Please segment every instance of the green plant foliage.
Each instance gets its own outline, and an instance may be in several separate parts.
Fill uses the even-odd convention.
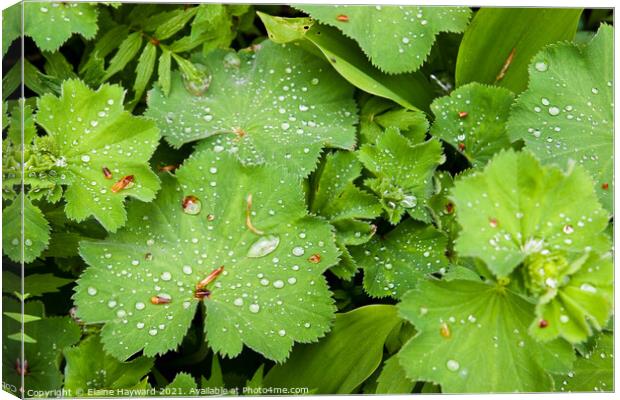
[[[58,389],[63,385],[63,376],[59,369],[60,365],[60,356],[64,348],[72,345],[80,339],[80,328],[68,317],[44,317],[43,304],[37,301],[24,303],[24,315],[32,315],[40,318],[24,319],[24,346],[23,361],[21,355],[21,323],[6,315],[7,311],[12,311],[18,316],[21,312],[21,304],[11,298],[3,297],[3,366],[3,381],[15,387],[46,391]],[[23,377],[24,381],[22,387],[22,377],[19,371],[24,368],[27,373]]]
[[[607,25],[602,25],[597,34],[585,47],[567,43],[553,45],[536,54],[529,66],[530,82],[528,89],[518,99],[513,108],[508,125],[508,131],[512,140],[523,139],[527,147],[544,163],[553,163],[564,166],[571,160],[584,166],[593,177],[599,198],[607,210],[611,211],[613,202],[613,147],[609,145],[613,137],[613,29]]]
[[[558,341],[541,344],[528,335],[528,327],[534,312],[534,305],[504,286],[498,284],[469,280],[437,281],[429,280],[420,282],[419,287],[405,294],[399,306],[400,313],[415,326],[419,333],[403,347],[397,356],[409,379],[438,383],[444,393],[481,392],[547,391],[553,390],[553,380],[548,371],[567,372],[574,356],[571,346],[566,342]],[[505,379],[505,371],[512,371],[512,379]],[[522,368],[513,368],[516,364]]]
[[[446,250],[447,238],[435,228],[413,220],[407,220],[398,225],[395,229],[383,237],[379,238],[373,238],[368,244],[354,248],[352,252],[353,258],[357,261],[364,271],[364,288],[372,297],[381,297],[390,296],[398,298],[411,289],[426,275],[444,270],[449,263],[444,254]]]
[[[439,32],[464,32],[471,15],[471,9],[464,7],[432,7],[410,6],[336,6],[306,5],[299,8],[324,24],[335,26],[347,36],[357,41],[374,66],[388,73],[403,73],[417,70],[426,59]]]
[[[374,176],[363,182],[380,197],[382,205],[391,224],[397,224],[406,212],[414,219],[429,222],[429,217],[426,208],[428,199],[432,193],[432,177],[435,170],[445,159],[439,141],[433,140],[414,144],[399,133],[398,129],[390,128],[378,139],[375,145],[366,144],[360,148],[358,155],[359,159]]]
[[[582,356],[577,358],[571,371],[564,375],[559,375],[555,376],[556,386],[559,391],[566,392],[601,392],[614,390],[613,379],[613,356],[614,352],[613,339],[613,335],[609,333],[604,333],[596,337],[595,345]]]
[[[82,35],[86,39],[93,39],[97,31],[97,4],[66,2],[25,2],[23,6],[24,20],[24,32],[26,36],[31,36],[40,49],[46,51],[55,51],[75,33]]]
[[[224,355],[236,356],[245,344],[269,358],[279,361],[285,360],[294,341],[311,342],[327,332],[334,309],[321,272],[336,263],[338,254],[329,225],[306,214],[298,178],[279,173],[267,168],[244,169],[232,156],[203,151],[190,158],[178,172],[179,185],[168,177],[161,195],[152,205],[133,203],[127,229],[103,241],[82,243],[81,254],[91,266],[80,279],[75,298],[81,318],[88,322],[106,322],[101,336],[105,349],[122,360],[142,349],[146,355],[154,355],[175,348],[187,331],[200,299],[196,297],[196,285],[217,268],[223,266],[223,272],[208,289],[213,293],[203,301],[206,311],[206,330],[209,346]],[[183,208],[185,196],[194,196],[200,210]],[[150,304],[153,296],[169,299],[167,304]]]
[[[368,241],[376,232],[376,226],[368,222],[382,214],[382,209],[376,197],[357,187],[353,181],[360,177],[363,165],[357,159],[355,154],[350,152],[329,153],[315,175],[316,182],[310,203],[310,211],[326,218],[336,229],[336,243],[341,253],[341,261],[338,265],[331,268],[332,272],[344,279],[349,279],[357,272],[357,267],[346,246],[360,245]]]
[[[166,98],[156,89],[150,94],[148,115],[156,120],[165,138],[174,146],[200,139],[207,139],[201,144],[202,148],[209,147],[215,151],[235,153],[245,165],[254,165],[269,162],[306,175],[313,170],[322,147],[352,149],[355,144],[353,124],[357,121],[354,102],[351,97],[351,87],[342,81],[319,59],[292,46],[284,46],[266,42],[256,53],[215,51],[201,61],[212,74],[212,81],[203,96],[188,91],[180,74],[173,72],[171,94]],[[179,104],[187,105],[179,110]]]
[[[430,103],[431,99],[429,95],[430,86],[423,76],[418,73],[391,75],[381,71],[372,65],[353,39],[348,38],[335,28],[315,23],[309,18],[289,18],[273,17],[263,13],[258,14],[268,30],[270,39],[277,43],[286,43],[303,39],[307,40],[311,45],[311,51],[318,52],[325,58],[342,77],[355,86],[369,93],[392,100],[406,108],[416,110],[417,108],[426,109]]]
[[[613,261],[613,9],[446,7],[442,6],[128,3],[28,1],[3,10],[2,148],[3,286],[3,390],[20,397],[173,397],[177,396],[387,394],[613,391],[614,266]]]
[[[431,134],[449,143],[464,155],[472,165],[476,166],[485,164],[494,154],[503,149],[510,147],[510,140],[506,131],[506,123],[514,97],[512,93],[502,88],[487,86],[476,83],[471,83],[457,89],[448,96],[436,99],[432,104],[431,108],[436,117],[431,130]]]
[[[22,206],[22,200],[19,196],[8,207],[4,208],[2,213],[3,227],[3,251],[10,258],[15,261],[31,262],[40,255],[43,250],[47,247],[50,239],[50,227],[41,210],[30,201],[27,197],[23,199],[23,209]]]
[[[497,277],[508,276],[522,261],[531,266],[534,262],[569,263],[591,250],[606,252],[610,243],[604,232],[607,222],[607,214],[598,202],[590,178],[584,168],[575,165],[565,172],[555,167],[543,167],[531,153],[508,150],[498,154],[482,172],[476,172],[457,181],[452,192],[457,211],[457,218],[464,232],[456,240],[456,250],[461,256],[476,257],[484,261]],[[531,284],[542,291],[547,285],[544,277],[540,283],[537,277]],[[557,271],[548,271],[550,278],[555,279],[562,268],[559,264],[554,267]],[[553,261],[556,255],[564,261]]]
[[[121,362],[104,351],[98,336],[90,336],[77,346],[65,349],[64,354],[66,359],[65,374],[65,389],[76,394],[92,392],[103,389],[130,389],[142,386],[142,379],[153,366],[153,359],[142,356],[127,362]]]
[[[49,179],[57,185],[67,185],[64,195],[66,202],[65,212],[70,219],[81,221],[92,215],[108,230],[114,232],[126,222],[126,214],[123,203],[127,196],[151,202],[160,186],[158,179],[146,163],[154,151],[159,135],[154,123],[144,118],[134,116],[123,109],[124,90],[119,86],[105,85],[94,91],[78,80],[69,80],[63,84],[61,98],[46,94],[38,100],[37,124],[45,129],[47,136],[37,138],[34,145],[46,158]],[[133,177],[132,186],[113,191],[114,184],[128,175]],[[103,171],[105,167],[112,174],[110,180]]]
[[[337,315],[333,330],[325,339],[318,343],[296,347],[288,361],[271,369],[265,378],[264,385],[268,387],[306,387],[318,394],[344,394],[351,393],[379,367],[386,338],[391,331],[400,321],[394,306],[386,305],[371,305],[346,313]],[[365,351],[359,352],[360,347]]]
[[[478,11],[465,32],[457,57],[455,78],[457,87],[472,82],[477,82],[502,86],[516,93],[522,92],[528,85],[528,66],[533,56],[548,44],[574,39],[582,9],[574,8],[483,8]]]

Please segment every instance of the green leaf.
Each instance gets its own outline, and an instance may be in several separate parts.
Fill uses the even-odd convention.
[[[39,48],[44,51],[55,51],[75,33],[82,35],[86,39],[90,39],[94,38],[97,31],[97,21],[98,13],[96,4],[82,3],[46,2],[26,2],[24,5],[24,31],[26,36],[32,37]]]
[[[610,252],[602,256],[590,253],[574,275],[560,274],[555,278],[558,282],[557,287],[552,290],[541,299],[536,309],[537,318],[531,323],[530,330],[531,335],[540,340],[548,340],[561,337],[572,343],[584,342],[594,331],[599,331],[605,327],[612,313],[613,297],[613,262]],[[540,320],[546,320],[547,326],[542,330],[540,326]],[[540,263],[532,266],[532,270],[540,267]]]
[[[197,384],[195,380],[191,375],[187,373],[182,372],[177,374],[171,383],[167,385],[163,391],[166,396],[187,396],[196,395],[197,391]]]
[[[150,79],[154,69],[156,57],[156,46],[149,42],[145,46],[138,60],[138,63],[136,67],[136,78],[133,87],[135,92],[134,99],[136,101],[140,99]]]
[[[2,215],[3,225],[2,231],[4,253],[12,260],[16,262],[22,261],[26,263],[31,262],[40,255],[47,246],[50,239],[50,227],[41,210],[30,201],[28,197],[23,198],[23,212],[22,210],[22,197],[17,197],[9,206],[3,209]],[[23,232],[23,243],[22,240],[22,230]]]
[[[131,388],[138,385],[144,376],[148,374],[153,365],[153,359],[142,356],[127,362],[120,362],[113,356],[105,352],[98,335],[93,335],[84,340],[77,346],[65,349],[64,354],[66,359],[65,374],[65,389],[75,394],[88,393],[89,390],[94,391],[102,389],[122,389]]]
[[[201,144],[201,148],[211,147],[216,151],[235,152],[244,164],[258,164],[268,162],[307,175],[315,166],[319,154],[323,146],[350,149],[356,144],[353,125],[356,121],[355,105],[351,97],[352,87],[343,82],[323,61],[293,46],[284,46],[265,41],[257,53],[241,52],[237,54],[221,50],[214,51],[200,61],[212,74],[212,81],[206,93],[201,96],[195,96],[185,89],[180,73],[172,73],[172,90],[166,99],[157,87],[149,93],[147,115],[156,120],[168,142],[177,148],[185,143],[206,138]],[[178,129],[179,124],[185,128]]]
[[[4,75],[2,79],[2,98],[3,102],[21,86],[22,82],[22,78],[21,69],[22,65],[20,62],[16,62]]]
[[[143,42],[142,35],[140,32],[134,32],[127,36],[120,45],[116,53],[112,58],[101,81],[106,81],[115,74],[123,70],[128,63],[136,56],[141,47]]]
[[[214,353],[212,357],[211,364],[210,375],[208,379],[202,377],[201,388],[209,388],[220,389],[224,388],[225,384],[218,356]]]
[[[452,192],[456,208],[458,221],[463,228],[462,233],[457,239],[455,247],[460,256],[477,257],[484,261],[497,277],[507,276],[529,256],[553,257],[557,253],[571,261],[590,250],[606,252],[610,244],[604,232],[607,222],[607,214],[598,202],[588,174],[581,166],[575,166],[564,172],[555,167],[543,167],[530,153],[508,150],[500,153],[490,161],[482,172],[476,172],[457,181]],[[546,283],[542,282],[539,286],[546,287]],[[533,264],[531,258],[526,263]]]
[[[107,351],[124,360],[141,349],[149,356],[175,348],[183,338],[202,298],[206,313],[205,329],[209,346],[220,354],[232,357],[240,353],[244,344],[272,360],[281,361],[286,358],[294,342],[313,342],[328,330],[334,308],[322,273],[338,261],[330,226],[322,220],[307,215],[299,179],[278,169],[259,167],[249,169],[242,166],[230,155],[203,151],[192,156],[177,173],[179,185],[169,176],[158,199],[150,204],[133,202],[129,208],[129,222],[126,229],[99,242],[83,242],[80,253],[90,266],[80,278],[75,296],[80,318],[89,323],[103,323],[102,340]],[[222,265],[223,270],[209,286],[210,298],[195,293],[197,284]],[[167,304],[151,304],[151,298],[158,295],[171,301]]]
[[[568,392],[612,392],[614,389],[614,368],[613,355],[614,357],[613,335],[609,333],[603,333],[597,337],[595,345],[591,350],[582,357],[578,357],[572,369],[568,374],[555,376],[556,385],[557,391]]]
[[[526,145],[544,164],[553,163],[563,166],[571,159],[585,167],[593,177],[599,198],[607,210],[613,210],[613,105],[613,28],[603,24],[597,34],[587,46],[583,47],[568,43],[551,46],[535,55],[529,67],[530,81],[528,89],[518,99],[512,110],[507,128],[512,140],[523,139]]]
[[[130,196],[143,201],[151,201],[159,187],[159,180],[146,163],[157,145],[159,136],[155,124],[145,118],[133,116],[123,109],[124,90],[121,86],[105,84],[94,92],[78,79],[63,82],[62,96],[58,98],[49,94],[39,98],[36,122],[47,131],[48,136],[39,139],[39,147],[50,153],[54,163],[50,168],[58,184],[67,185],[65,213],[71,220],[82,221],[92,215],[109,231],[116,231],[126,221],[126,213],[123,204],[125,197]],[[126,176],[133,176],[134,185],[115,192],[111,188]],[[107,180],[102,168],[108,168],[113,176]]]
[[[389,333],[400,321],[396,313],[396,308],[391,305],[368,305],[343,314],[337,314],[333,330],[327,337],[318,343],[296,347],[289,361],[281,365],[277,365],[270,370],[265,378],[264,387],[304,387],[316,390],[317,394],[350,394],[379,367],[383,354],[384,343]]]
[[[573,40],[582,9],[572,8],[483,8],[476,13],[460,44],[456,65],[456,85],[460,86],[475,81],[482,83],[495,84],[505,87],[516,93],[523,91],[528,86],[527,69],[532,57],[548,44],[564,40]],[[503,69],[505,69],[503,78],[499,78]]]
[[[73,279],[62,278],[50,273],[44,274],[32,274],[24,277],[24,292],[29,294],[32,298],[47,293],[59,292],[59,288],[73,282]],[[21,292],[21,279],[19,276],[7,271],[3,271],[3,282],[4,282],[2,290],[6,293]]]
[[[470,280],[436,281],[427,280],[404,296],[399,306],[400,313],[416,327],[418,334],[406,344],[397,355],[409,379],[416,381],[420,380],[440,384],[443,393],[538,391],[552,391],[554,382],[548,372],[567,372],[574,358],[572,347],[565,342],[559,341],[540,344],[528,335],[527,331],[535,306],[503,286]],[[505,378],[508,370],[512,378]]]
[[[61,79],[70,79],[77,78],[77,74],[73,70],[73,66],[69,63],[65,57],[59,50],[55,52],[43,52],[43,55],[46,61],[44,68],[46,74],[57,77]]]
[[[23,3],[18,3],[2,10],[2,57],[4,57],[13,41],[22,35],[22,16],[21,14]]]
[[[348,254],[347,245],[357,245],[367,242],[375,233],[376,227],[368,221],[381,215],[382,209],[376,197],[358,188],[353,182],[361,175],[362,165],[357,159],[355,153],[349,152],[335,152],[327,155],[314,177],[315,183],[309,208],[312,213],[325,217],[336,229],[336,243],[343,254],[341,262],[330,270],[343,279],[349,279],[355,274],[357,267],[353,264],[350,269],[346,264],[347,260],[352,260]]]
[[[36,129],[32,115],[32,107],[24,103],[23,99],[20,99],[11,110],[10,125],[6,136],[18,147],[22,144],[29,145],[37,134]],[[23,134],[23,142],[22,139],[22,132]],[[23,128],[22,125],[22,119],[23,121]]]
[[[506,123],[514,97],[511,92],[503,88],[487,86],[476,83],[472,83],[461,87],[454,91],[448,96],[436,99],[432,104],[431,108],[436,118],[431,129],[431,134],[449,143],[463,154],[474,167],[483,165],[499,151],[510,147],[511,142],[506,131]]]
[[[171,86],[171,52],[162,48],[162,54],[160,55],[158,67],[158,81],[161,87],[163,93],[166,97],[169,95]]]
[[[163,40],[167,39],[176,33],[184,27],[188,23],[191,18],[195,16],[198,9],[197,7],[193,7],[189,8],[174,10],[171,17],[161,24],[157,26],[157,28],[153,36],[159,40]]]
[[[376,390],[376,394],[403,394],[410,393],[414,390],[415,383],[408,379],[404,370],[400,364],[397,355],[391,357],[385,362],[381,372],[377,380],[378,384]]]
[[[19,366],[27,366],[27,373],[23,378],[24,390],[36,390],[48,391],[59,389],[63,383],[63,377],[60,370],[60,356],[64,348],[74,344],[79,340],[81,333],[79,326],[69,317],[47,317],[25,324],[24,345],[24,358],[26,362],[19,362]],[[18,341],[7,340],[8,336],[3,337],[3,381],[18,388],[22,387],[22,376],[17,372],[18,359],[21,360],[21,333],[17,333]],[[24,312],[30,315],[43,317],[43,305],[39,302],[25,302],[24,307]],[[21,330],[20,323],[8,317],[3,317],[3,330],[6,334]],[[3,311],[21,313],[21,303],[12,299],[4,297],[3,302]]]
[[[464,32],[472,12],[468,7],[432,7],[410,6],[346,6],[305,5],[298,7],[323,23],[336,27],[359,44],[374,66],[388,73],[403,73],[417,70],[427,58],[438,32]]]
[[[41,319],[41,317],[27,314],[8,312],[4,312],[3,314],[8,317],[20,323],[26,323],[36,321]]]
[[[428,213],[426,209],[427,202],[432,193],[432,178],[434,171],[444,160],[441,145],[436,139],[413,145],[407,138],[399,134],[398,129],[390,128],[377,140],[376,145],[364,144],[357,155],[364,166],[376,177],[367,179],[364,183],[378,195],[391,223],[395,224],[399,222],[406,211],[413,218],[424,221],[429,221]]]
[[[446,250],[447,242],[446,236],[431,226],[407,219],[401,223],[393,230],[383,237],[379,238],[375,237],[368,244],[352,248],[353,257],[364,271],[364,289],[373,297],[383,297],[390,296],[396,298],[402,297],[404,293],[413,288],[427,275],[444,270],[448,265],[448,261],[444,254]]]
[[[431,86],[421,73],[415,73],[392,75],[385,73],[374,67],[363,53],[355,41],[346,37],[337,29],[333,27],[317,24],[310,25],[306,19],[289,19],[274,17],[258,12],[259,16],[265,25],[272,40],[278,43],[286,43],[293,40],[307,39],[311,49],[326,59],[338,73],[353,85],[371,94],[390,99],[408,109],[417,110],[418,108],[426,110],[431,101]],[[299,36],[301,32],[306,32],[303,36]]]

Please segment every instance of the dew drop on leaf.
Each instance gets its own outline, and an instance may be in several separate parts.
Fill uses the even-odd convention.
[[[275,235],[268,235],[259,238],[258,240],[253,243],[248,251],[247,256],[251,258],[258,258],[263,257],[273,252],[278,246],[280,242],[280,238]]]
[[[448,360],[446,364],[446,366],[450,371],[455,372],[459,370],[460,366],[460,364],[455,360]]]
[[[249,308],[250,312],[254,313],[258,313],[260,310],[260,306],[257,304],[254,303],[249,306]]]
[[[192,215],[196,215],[200,213],[202,207],[201,202],[197,197],[192,195],[187,195],[189,196],[184,197],[182,204],[183,210],[186,214]]]

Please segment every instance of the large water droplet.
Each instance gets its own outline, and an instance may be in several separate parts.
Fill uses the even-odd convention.
[[[97,293],[97,289],[93,287],[88,287],[87,289],[87,293],[92,296],[96,295]]]
[[[547,71],[548,67],[547,63],[541,61],[535,63],[535,69],[540,72],[544,72]]]
[[[238,55],[234,52],[230,52],[224,56],[224,66],[227,68],[239,68],[241,64],[241,61]]]
[[[187,214],[192,215],[196,215],[200,213],[201,209],[201,202],[197,197],[192,195],[189,195],[184,198],[182,203],[183,211]]]
[[[195,96],[202,96],[206,92],[210,85],[212,80],[212,76],[205,65],[194,63],[196,75],[191,77],[183,73],[183,82],[186,89],[190,93]]]
[[[448,360],[446,364],[447,369],[453,372],[457,371],[460,367],[460,364],[455,360]]]
[[[411,195],[407,195],[400,201],[400,205],[405,208],[413,208],[417,205],[417,200],[416,196]]]
[[[260,306],[257,304],[254,303],[249,306],[249,308],[250,312],[254,313],[258,313],[260,310]]]
[[[278,247],[280,240],[278,236],[272,235],[268,235],[266,236],[260,237],[257,241],[253,243],[248,251],[247,256],[253,258],[257,258],[265,256],[271,253]]]

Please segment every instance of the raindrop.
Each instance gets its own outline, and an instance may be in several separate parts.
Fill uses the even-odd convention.
[[[448,360],[446,364],[446,366],[450,371],[455,372],[459,370],[460,366],[460,364],[455,360]]]
[[[116,307],[117,303],[115,300],[109,300],[107,304],[110,309],[111,307],[111,309],[115,307]]]
[[[137,302],[135,305],[135,308],[138,310],[143,310],[145,307],[145,303],[141,302]]]
[[[574,228],[569,224],[565,225],[564,224],[563,231],[566,234],[572,234],[574,232]]]
[[[411,195],[407,195],[400,201],[400,205],[405,208],[413,208],[415,207],[417,203],[417,199],[415,196]]]
[[[187,214],[192,215],[196,215],[200,213],[201,209],[201,202],[197,197],[192,195],[189,195],[184,198],[182,203],[183,211]]]
[[[96,295],[97,293],[97,289],[94,287],[88,287],[87,289],[87,293],[92,296]]]
[[[279,330],[278,332],[279,336],[284,336],[286,335],[286,331],[282,329],[283,330]]]
[[[543,62],[536,62],[535,65],[535,69],[540,72],[543,72],[547,71],[548,67],[547,63]]]
[[[183,82],[186,89],[190,93],[195,96],[202,96],[206,92],[210,85],[212,80],[212,76],[209,72],[206,66],[199,64],[194,64],[198,76],[193,77],[189,77],[185,74],[183,74]]]
[[[233,302],[234,305],[237,306],[242,306],[243,304],[243,299],[241,298],[236,298]]]
[[[580,287],[581,290],[587,292],[591,293],[595,293],[597,292],[596,288],[591,285],[587,283],[583,283]]]
[[[284,286],[284,282],[281,280],[277,280],[273,282],[273,286],[278,289],[283,288]]]
[[[161,279],[164,281],[169,281],[173,278],[172,277],[170,272],[163,272],[161,275]]]
[[[305,252],[303,248],[299,246],[295,247],[294,247],[292,251],[292,254],[296,256],[302,256],[304,253]]]
[[[143,329],[145,325],[143,322],[138,322],[136,325],[137,328],[139,329]]]
[[[191,266],[185,265],[182,269],[183,273],[187,274],[188,275],[192,274],[192,270]]]
[[[272,235],[268,235],[259,238],[258,240],[253,243],[248,251],[247,256],[251,258],[257,258],[265,256],[271,253],[278,247],[280,240],[278,236]]]
[[[224,56],[224,66],[227,68],[239,68],[241,64],[241,61],[238,55],[234,52],[230,52]]]
[[[560,109],[558,107],[554,106],[553,106],[549,108],[548,111],[551,116],[556,116],[560,113]]]
[[[157,335],[158,332],[157,329],[151,329],[148,331],[149,335],[153,336]]]
[[[297,278],[292,277],[287,280],[289,284],[293,285],[294,284],[295,284],[297,280],[295,279]]]
[[[249,308],[250,312],[254,313],[258,313],[260,310],[260,306],[257,304],[254,303],[249,306]]]
[[[90,160],[90,156],[86,155],[82,155],[81,158],[82,161],[85,162],[89,162]]]

